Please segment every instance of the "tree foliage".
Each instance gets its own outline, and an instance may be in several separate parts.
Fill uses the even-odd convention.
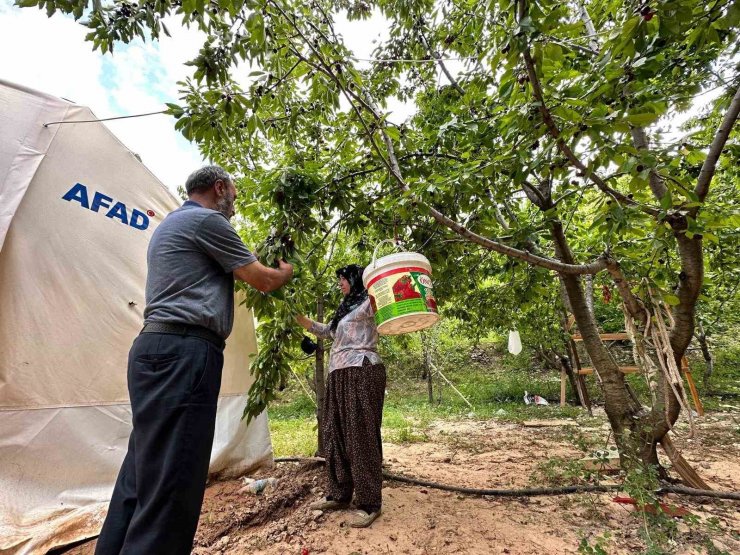
[[[597,327],[582,310],[579,275],[595,274],[598,287],[614,288],[633,319],[647,325],[644,309],[654,296],[673,308],[676,322],[670,336],[674,353],[683,354],[693,331],[694,313],[704,285],[705,251],[719,264],[729,263],[740,222],[736,204],[738,136],[734,126],[740,104],[738,61],[740,6],[736,1],[665,0],[652,2],[527,0],[476,2],[465,0],[339,0],[188,0],[90,5],[85,1],[19,0],[19,4],[72,14],[90,28],[89,40],[104,52],[137,36],[158,39],[166,16],[200,29],[206,37],[188,79],[181,83],[181,102],[168,105],[176,127],[208,156],[242,176],[240,214],[269,238],[257,250],[268,263],[280,256],[293,257],[306,268],[291,290],[267,297],[250,292],[248,301],[260,319],[263,344],[247,414],[257,414],[273,396],[277,377],[285,369],[287,346],[297,335],[290,321],[295,308],[306,310],[327,279],[321,270],[330,251],[327,242],[340,230],[355,256],[367,259],[376,240],[396,236],[406,248],[423,251],[434,264],[438,295],[452,315],[482,323],[527,319],[527,309],[555,302],[560,288],[551,271],[560,275],[595,365],[603,373],[607,410],[620,442],[623,427],[634,428],[639,407],[629,408],[623,379],[594,334]],[[338,15],[361,21],[376,12],[387,20],[388,38],[376,47],[370,66],[354,59],[335,26]],[[677,404],[668,396],[668,405],[658,404],[648,418],[651,447],[666,432],[661,422],[677,418]],[[391,121],[386,108],[393,99],[415,103],[416,112],[407,121]],[[702,111],[682,133],[671,122],[693,106]]]

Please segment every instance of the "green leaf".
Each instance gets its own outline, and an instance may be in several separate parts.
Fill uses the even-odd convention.
[[[702,235],[706,239],[713,243],[718,245],[719,243],[719,237],[713,233],[704,231]]]
[[[673,205],[673,201],[672,196],[670,191],[666,191],[665,195],[661,198],[660,203],[661,207],[663,210],[667,210],[671,209]]]
[[[665,292],[662,296],[665,303],[671,306],[676,306],[680,304],[680,300],[677,296],[670,294],[666,294]]]
[[[649,125],[654,122],[660,117],[658,114],[645,112],[641,113],[631,113],[626,117],[630,124],[640,127],[644,126]]]
[[[391,126],[387,126],[384,130],[387,135],[392,139],[397,142],[400,138],[400,134],[399,130],[395,127]]]

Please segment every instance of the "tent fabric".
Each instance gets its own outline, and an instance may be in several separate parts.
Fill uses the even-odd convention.
[[[43,159],[58,127],[44,127],[42,120],[49,116],[49,121],[62,120],[70,104],[59,99],[16,86],[9,86],[0,79],[3,93],[0,97],[0,130],[4,139],[0,142],[0,251],[12,219],[38,166]]]
[[[96,535],[100,528],[131,429],[131,415],[126,382],[126,362],[131,343],[142,327],[147,244],[158,223],[180,204],[161,183],[101,122],[42,126],[46,122],[96,119],[89,109],[0,80],[0,420],[0,553],[45,553],[48,548]],[[252,312],[238,307],[233,331],[227,343],[210,472],[233,476],[271,462],[272,452],[265,414],[246,426],[240,417],[252,379],[248,367],[257,347]]]

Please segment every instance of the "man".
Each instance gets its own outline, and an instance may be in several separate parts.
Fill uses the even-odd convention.
[[[234,309],[234,278],[239,279],[264,292],[276,290],[290,280],[293,270],[291,265],[283,261],[274,269],[263,266],[245,246],[229,222],[234,213],[236,190],[230,175],[218,166],[207,166],[192,173],[185,184],[189,200],[165,218],[153,234],[147,254],[148,273],[146,287],[145,325],[129,353],[128,384],[133,416],[133,428],[128,447],[113,493],[107,517],[97,543],[96,555],[177,555],[190,553],[203,499],[214,433],[217,400],[220,387],[225,341],[232,329]]]

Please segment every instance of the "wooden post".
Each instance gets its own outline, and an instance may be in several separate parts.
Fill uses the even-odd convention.
[[[561,377],[560,400],[560,406],[563,407],[566,405],[566,385],[567,375],[565,369],[561,366]]]
[[[569,343],[575,364],[575,378],[577,386],[577,390],[583,405],[588,409],[589,416],[593,416],[592,408],[585,381],[584,376],[580,374],[581,366],[581,362],[577,350],[577,346],[571,337]]]
[[[434,399],[433,394],[433,380],[431,362],[431,347],[429,343],[429,339],[428,332],[422,330],[421,334],[421,338],[423,361],[427,384],[428,398],[429,403],[433,404]]]
[[[689,387],[692,398],[698,414],[700,416],[704,416],[704,411],[703,406],[699,397],[697,389],[690,371],[688,360],[686,356],[683,356],[681,363],[681,368],[686,377]]]
[[[325,370],[324,341],[321,339],[317,339],[317,348],[315,354],[315,362],[314,383],[317,402],[316,415],[318,427],[318,450],[317,455],[324,456],[324,440],[322,428],[323,412],[325,392]],[[324,299],[322,294],[317,298],[317,321],[323,324],[324,314]]]

